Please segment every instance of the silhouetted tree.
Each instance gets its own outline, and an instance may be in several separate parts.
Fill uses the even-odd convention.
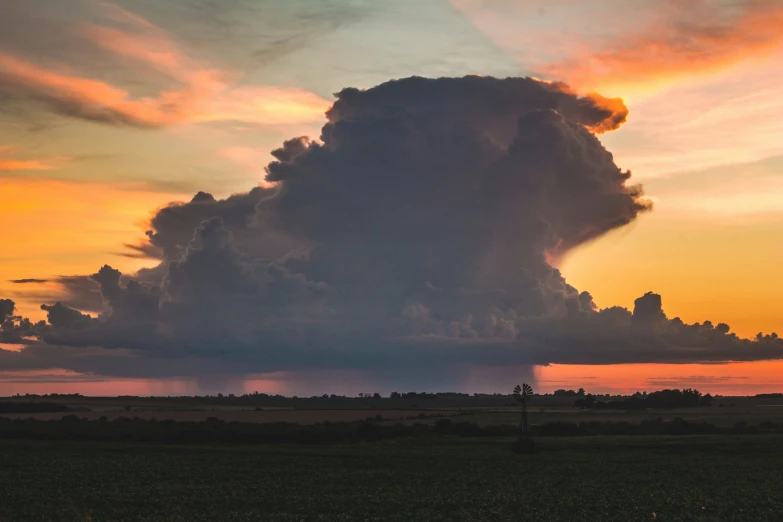
[[[596,400],[594,394],[587,394],[583,399],[579,399],[575,402],[575,406],[581,408],[592,408],[595,404]]]
[[[617,409],[630,410],[648,408],[674,408],[708,406],[712,404],[713,400],[712,396],[704,396],[697,390],[693,389],[677,390],[668,389],[645,394],[636,393],[633,396],[607,402],[596,400],[594,396],[588,395],[583,399],[576,400],[574,405],[581,408],[604,409]]]

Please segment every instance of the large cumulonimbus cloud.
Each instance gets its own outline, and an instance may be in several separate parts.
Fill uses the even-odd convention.
[[[45,344],[3,357],[20,369],[49,362],[80,371],[115,374],[174,375],[192,372],[200,360],[211,370],[272,371],[315,368],[364,369],[448,368],[461,364],[495,365],[565,363],[674,362],[780,358],[783,344],[774,334],[747,341],[730,334],[727,325],[688,325],[664,315],[660,295],[641,296],[632,312],[618,307],[599,310],[588,292],[571,287],[551,261],[576,246],[631,222],[651,207],[639,186],[629,184],[630,173],[619,168],[594,134],[618,128],[628,115],[621,101],[579,96],[564,85],[519,78],[466,77],[434,79],[412,78],[390,82],[368,90],[346,89],[339,93],[318,141],[299,137],[284,143],[267,169],[267,180],[277,184],[220,200],[201,192],[190,202],[166,207],[153,217],[147,244],[133,247],[147,255],[161,256],[161,265],[129,279],[107,265],[90,278],[99,288],[110,311],[93,320],[64,310],[62,303],[48,308],[51,324],[41,334]],[[132,362],[115,354],[132,350]]]

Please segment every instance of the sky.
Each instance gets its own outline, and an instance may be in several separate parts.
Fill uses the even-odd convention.
[[[783,122],[783,102],[778,94],[783,72],[783,3],[775,0],[548,0],[453,0],[195,1],[0,0],[0,216],[5,223],[0,260],[0,297],[15,303],[0,348],[0,394],[52,391],[155,394],[272,390],[290,394],[456,388],[472,391],[503,391],[525,375],[545,391],[565,386],[617,392],[688,386],[719,393],[754,393],[783,390],[779,369],[783,348],[772,332],[783,332]],[[405,81],[413,76],[454,82]],[[536,79],[495,82],[490,77]]]

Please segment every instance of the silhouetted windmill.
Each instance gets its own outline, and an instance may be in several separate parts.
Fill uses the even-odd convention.
[[[533,397],[533,391],[531,386],[525,383],[520,386],[520,385],[515,386],[513,393],[514,399],[521,404],[522,409],[521,414],[521,421],[520,428],[523,434],[527,434],[529,432],[527,412],[527,402]]]

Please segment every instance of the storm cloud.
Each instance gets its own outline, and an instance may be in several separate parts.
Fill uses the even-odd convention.
[[[36,337],[40,337],[46,330],[48,326],[44,320],[34,324],[29,319],[13,314],[16,310],[16,303],[10,299],[0,299],[0,362],[3,362],[2,351],[3,353],[2,344],[24,345],[34,343]]]
[[[559,255],[633,221],[652,207],[594,134],[618,128],[629,114],[621,102],[594,95],[582,98],[565,85],[522,78],[465,77],[435,79],[411,78],[389,82],[369,90],[346,89],[339,92],[318,140],[295,137],[274,151],[265,179],[275,185],[220,200],[201,192],[189,202],[164,207],[151,219],[148,243],[135,248],[158,255],[162,264],[129,279],[107,265],[91,277],[110,312],[89,320],[67,312],[42,335],[44,343],[69,347],[56,360],[70,369],[116,375],[145,373],[181,375],[212,364],[252,372],[332,368],[404,373],[408,368],[446,373],[461,365],[504,366],[514,364],[719,361],[781,358],[783,344],[774,334],[747,341],[734,336],[727,325],[689,324],[665,316],[661,297],[651,292],[638,300],[633,311],[615,307],[600,309],[589,294],[568,284],[555,266]],[[38,364],[46,344],[3,356],[17,366]],[[118,353],[134,352],[133,364],[124,366]],[[65,357],[89,349],[90,358]]]
[[[0,324],[4,323],[8,317],[12,315],[15,309],[15,302],[9,299],[0,299]]]

